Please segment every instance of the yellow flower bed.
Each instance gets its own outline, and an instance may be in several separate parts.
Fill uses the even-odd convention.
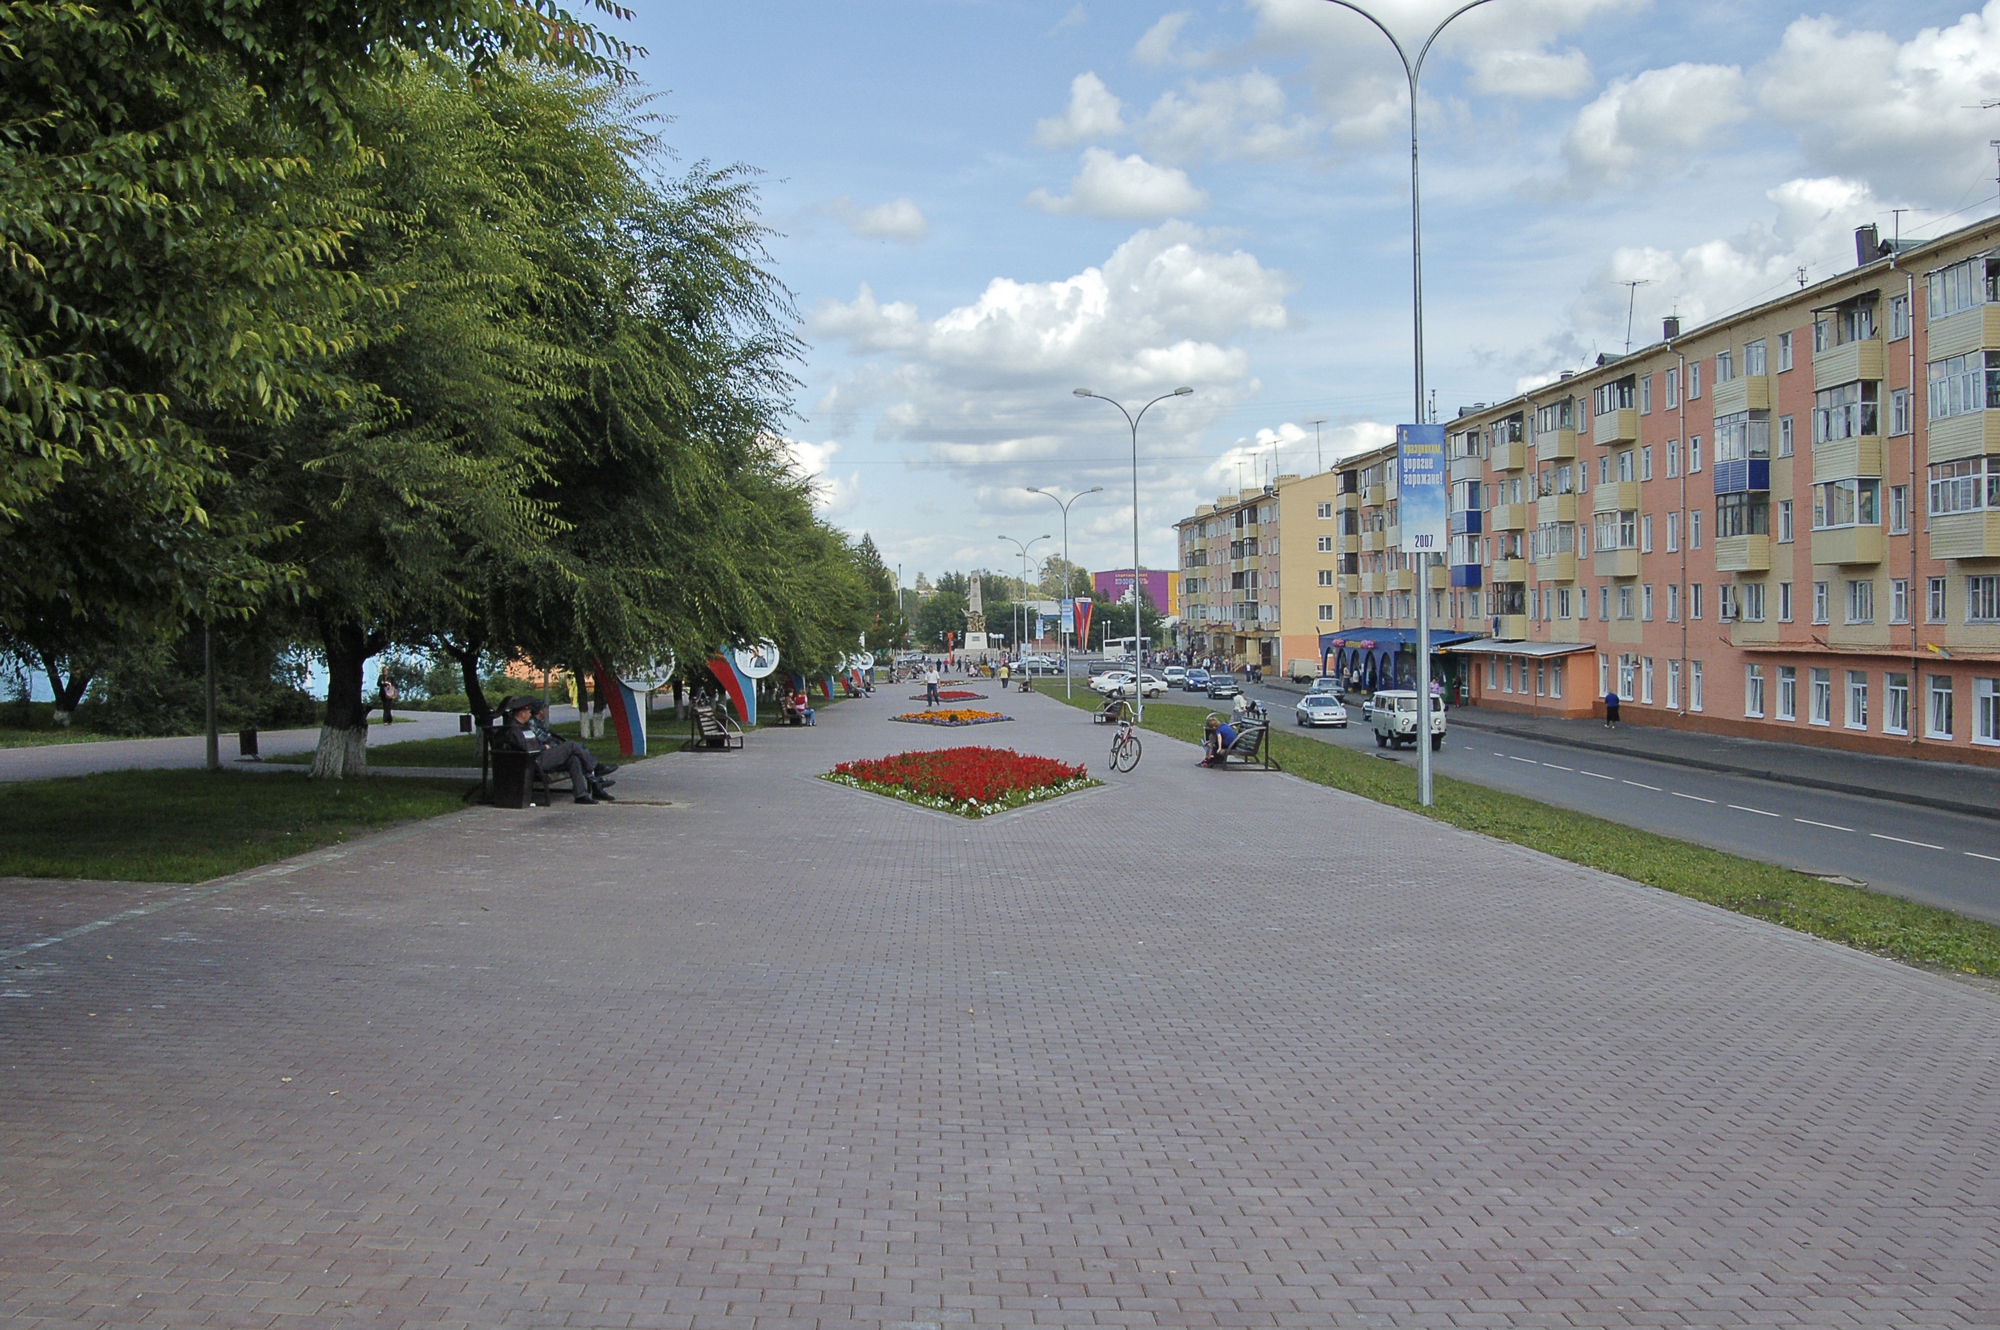
[[[927,724],[954,727],[1008,721],[1014,718],[995,712],[956,708],[898,714],[889,718],[897,722]]]

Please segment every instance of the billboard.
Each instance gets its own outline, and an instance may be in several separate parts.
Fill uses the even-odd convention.
[[[1432,424],[1397,426],[1399,490],[1398,518],[1402,535],[1402,549],[1407,553],[1444,555],[1448,545],[1447,499],[1448,495],[1444,426]]]

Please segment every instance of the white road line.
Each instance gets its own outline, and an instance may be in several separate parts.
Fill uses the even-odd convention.
[[[1655,792],[1662,792],[1660,787],[1650,785],[1638,782],[1627,780],[1623,780],[1621,783]]]
[[[1871,837],[1918,847],[1942,850],[1946,847],[1930,843],[1911,840],[1879,833],[1869,833]]]
[[[1598,773],[1591,772],[1584,770],[1580,774],[1595,778],[1602,779],[1613,782],[1616,778]]]
[[[1776,818],[1781,815],[1767,811],[1750,807],[1732,804],[1727,807],[1737,811],[1744,811],[1763,816]]]
[[[1540,765],[1553,769],[1572,773],[1574,769],[1557,764],[1544,762]]]
[[[1716,800],[1684,793],[1676,791],[1677,792],[1669,792],[1675,797],[1697,801],[1712,805],[1717,802]]]
[[[1849,833],[1853,832],[1852,828],[1816,821],[1812,819],[1794,817],[1794,821],[1802,824]]]
[[[1991,862],[2000,862],[2000,857],[1981,854],[1976,852],[1968,851],[1964,852],[1967,856],[1977,858]]]
[[[1539,765],[1535,760],[1511,756],[1507,759],[1531,765]]]

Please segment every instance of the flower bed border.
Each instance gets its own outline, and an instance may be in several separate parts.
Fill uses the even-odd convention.
[[[948,718],[964,708],[944,708],[937,711],[915,712],[890,716],[888,719],[894,722],[932,725],[937,727],[956,728],[984,724],[1013,721],[1013,717],[995,713],[979,713],[976,719],[954,719]]]
[[[950,814],[970,820],[977,820],[1034,804],[1048,802],[1066,795],[1102,786],[1103,782],[1091,778],[1079,767],[1080,775],[1056,784],[1009,792],[994,802],[982,804],[972,800],[958,801],[945,794],[928,795],[917,793],[903,786],[867,780],[837,771],[820,774],[816,779],[864,792],[879,795],[931,810]]]
[[[940,704],[979,700],[988,700],[988,695],[976,693],[961,689],[940,689]],[[910,695],[909,700],[919,702],[928,702],[928,694]]]

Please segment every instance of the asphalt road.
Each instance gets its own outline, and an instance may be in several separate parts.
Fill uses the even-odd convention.
[[[2000,924],[2000,822],[1897,803],[1712,772],[1642,758],[1611,755],[1450,725],[1445,748],[1436,755],[1436,772],[1724,851],[1822,876],[1841,876],[1886,892]],[[1350,704],[1348,729],[1293,727],[1297,693],[1253,684],[1246,691],[1271,711],[1275,723],[1292,732],[1371,753],[1379,752],[1357,704]],[[1416,753],[1404,749],[1392,759],[1414,767]],[[1195,696],[1169,693],[1164,700],[1202,704]]]

